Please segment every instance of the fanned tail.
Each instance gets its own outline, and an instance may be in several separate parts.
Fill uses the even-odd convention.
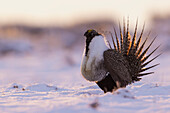
[[[134,34],[131,45],[129,52],[129,54],[132,54],[132,50],[133,52],[136,45],[135,41],[136,42],[137,29],[138,22],[138,18],[136,21],[136,25],[135,29]]]
[[[131,41],[130,42],[131,38],[129,31],[129,19],[128,17],[127,24],[127,31],[124,37],[123,43],[124,47],[124,55],[128,55],[129,50]],[[124,26],[124,28],[125,28],[125,27]]]
[[[120,38],[121,48],[121,52],[123,49],[123,36],[120,23],[119,21],[119,26],[120,34]]]
[[[140,43],[142,39],[145,27],[145,22],[144,24],[141,32],[139,37],[137,41],[136,42],[137,31],[138,23],[138,19],[136,20],[136,24],[132,40],[131,41],[131,36],[129,30],[129,17],[127,20],[127,29],[125,24],[125,20],[123,17],[123,34],[120,23],[119,21],[119,27],[120,37],[119,39],[115,28],[112,29],[114,29],[114,33],[116,38],[117,46],[114,40],[113,36],[111,33],[112,40],[115,50],[119,52],[119,53],[123,55],[128,62],[130,64],[126,64],[130,74],[131,74],[132,78],[132,82],[137,81],[138,81],[142,78],[138,78],[145,75],[153,74],[152,73],[154,72],[142,73],[160,64],[156,64],[146,68],[144,67],[146,66],[151,62],[160,56],[162,54],[159,54],[147,62],[146,61],[160,46],[160,45],[157,47],[150,53],[146,56],[145,56],[147,52],[150,48],[151,46],[154,42],[156,38],[156,37],[152,40],[150,44],[148,45],[144,51],[143,50],[144,47],[146,43],[147,42],[151,32],[149,32],[146,38],[140,47]]]

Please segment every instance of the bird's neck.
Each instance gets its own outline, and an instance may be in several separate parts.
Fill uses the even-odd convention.
[[[90,43],[88,48],[89,50],[88,49],[88,54],[86,55],[91,56],[93,56],[91,57],[96,56],[98,58],[103,57],[103,52],[108,49],[108,46],[106,44],[103,36],[96,36],[96,37],[92,39]]]

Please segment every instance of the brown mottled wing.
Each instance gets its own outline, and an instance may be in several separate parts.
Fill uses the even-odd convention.
[[[128,63],[123,56],[123,55],[115,50],[111,49],[110,49],[104,52],[104,61],[106,68],[106,70],[107,68],[113,80],[114,80],[117,84],[118,82],[120,87],[124,87],[130,83],[132,82],[132,78],[128,70]]]

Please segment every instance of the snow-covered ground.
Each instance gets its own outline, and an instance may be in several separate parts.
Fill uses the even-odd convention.
[[[170,70],[170,61],[169,57],[170,53],[167,52],[157,59],[155,62],[159,62],[162,64],[152,70],[156,72],[154,74],[145,77],[139,82],[130,85],[125,88],[120,89],[113,93],[104,94],[95,83],[91,83],[87,81],[81,76],[80,71],[80,66],[82,50],[78,49],[71,52],[66,50],[63,51],[59,50],[50,54],[39,54],[33,53],[29,55],[21,55],[16,56],[11,55],[6,57],[1,57],[0,62],[0,113],[19,113],[23,112],[30,113],[76,113],[91,113],[95,112],[106,113],[106,112],[115,113],[119,112],[121,113],[126,112],[132,113],[136,112],[141,113],[166,113],[170,112]]]
[[[10,33],[6,33],[5,30],[1,32],[0,37],[2,38],[0,41],[0,113],[88,113],[92,113],[96,112],[103,113],[164,113],[170,113],[170,50],[170,43],[168,22],[165,24],[158,24],[162,26],[154,26],[156,33],[160,34],[156,42],[152,45],[151,50],[153,50],[158,44],[162,43],[162,46],[164,53],[150,64],[160,63],[160,65],[152,69],[150,69],[156,73],[146,76],[140,81],[118,90],[113,93],[108,93],[104,94],[102,90],[94,83],[86,81],[80,74],[80,64],[83,50],[82,47],[83,40],[82,35],[86,28],[82,29],[79,27],[72,28],[63,32],[62,29],[38,29],[35,34],[35,29],[28,28],[21,32],[17,31],[14,36]],[[160,48],[153,56],[161,52]],[[163,29],[166,25],[168,28]],[[15,32],[12,28],[11,32]],[[9,32],[11,28],[9,27],[8,32]]]

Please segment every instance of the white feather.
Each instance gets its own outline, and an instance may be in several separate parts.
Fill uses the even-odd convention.
[[[101,60],[103,59],[103,55],[104,51],[108,49],[108,48],[105,43],[104,38],[104,37],[100,35],[101,36],[98,36],[94,37],[90,43],[89,48],[89,52],[88,56],[89,56],[86,66],[86,70],[90,70],[91,68],[91,64],[94,59],[95,59],[95,64]]]
[[[89,50],[87,54],[87,56],[85,56],[85,49],[84,51],[83,58],[81,66],[81,71],[83,76],[88,80],[93,81],[97,81],[102,79],[105,75],[96,76],[93,71],[95,70],[94,68],[96,67],[101,60],[103,60],[103,55],[104,51],[108,49],[108,48],[105,42],[104,37],[100,35],[101,36],[95,36],[91,41],[89,45]]]

